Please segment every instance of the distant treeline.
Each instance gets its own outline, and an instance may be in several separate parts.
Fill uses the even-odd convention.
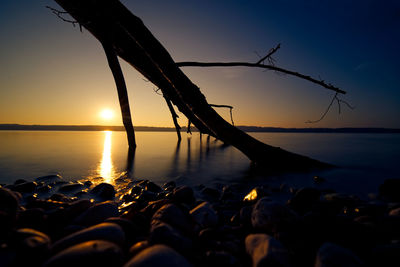
[[[298,133],[400,133],[400,129],[382,128],[289,128],[267,127],[245,126],[238,126],[239,129],[248,132],[257,132]],[[88,125],[32,125],[10,124],[0,124],[0,130],[22,130],[55,131],[104,131],[108,130],[113,131],[124,131],[124,126],[110,126]],[[175,128],[171,127],[159,127],[138,126],[134,127],[135,131],[155,131],[168,132],[175,131]],[[182,132],[186,132],[187,128],[182,126]],[[190,131],[197,131],[196,127],[192,127]]]

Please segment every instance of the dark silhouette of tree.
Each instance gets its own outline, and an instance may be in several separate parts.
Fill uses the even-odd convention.
[[[123,119],[127,132],[129,144],[131,148],[135,147],[134,133],[130,117],[129,105],[127,96],[125,83],[119,65],[117,55],[131,65],[160,90],[166,101],[173,118],[177,132],[180,139],[180,127],[176,121],[177,115],[174,109],[173,104],[189,119],[189,126],[193,124],[201,133],[213,136],[228,144],[232,145],[245,154],[252,162],[272,170],[292,170],[329,167],[331,165],[275,147],[265,144],[255,139],[226,121],[215,111],[212,106],[233,108],[225,105],[210,105],[198,87],[181,71],[180,67],[191,66],[224,66],[228,67],[239,66],[255,67],[267,69],[298,77],[320,85],[335,92],[344,94],[345,92],[330,84],[300,73],[276,67],[271,56],[279,49],[279,45],[271,50],[268,54],[255,63],[241,62],[213,62],[209,63],[193,62],[184,62],[176,63],[168,52],[146,27],[140,19],[134,15],[121,3],[117,0],[55,0],[63,9],[73,17],[75,21],[63,19],[67,21],[85,28],[102,43],[117,86]],[[51,10],[62,18],[63,11]]]

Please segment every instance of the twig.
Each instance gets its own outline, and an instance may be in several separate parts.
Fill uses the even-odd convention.
[[[65,11],[61,11],[56,9],[49,6],[46,6],[46,8],[50,9],[52,12],[54,14],[59,18],[65,22],[70,23],[75,27],[77,25],[79,26],[80,30],[81,33],[82,31],[82,26],[78,21],[74,20],[70,20],[63,17],[64,14],[69,14],[69,13]]]
[[[190,134],[192,134],[191,129],[191,122],[189,118],[188,120],[187,133]]]
[[[232,124],[233,126],[234,124],[232,112],[233,107],[228,105],[222,105],[212,104],[208,104],[212,107],[223,108],[229,108],[230,110],[230,116]]]
[[[264,62],[267,58],[272,66],[275,60],[271,57],[271,56],[280,49],[280,44],[278,44],[275,48],[271,48],[267,55],[262,58],[258,61],[257,60],[256,64],[260,64]]]
[[[338,92],[336,92],[327,108],[320,118],[319,119],[314,121],[309,121],[311,120],[304,122],[307,123],[317,123],[323,120],[331,108],[334,102],[336,101],[338,105],[338,113],[341,114],[341,103],[343,103],[351,109],[353,110],[355,108],[352,106],[347,102],[339,98],[338,97]]]

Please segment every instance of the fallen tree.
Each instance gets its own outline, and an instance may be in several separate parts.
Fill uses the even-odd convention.
[[[176,114],[171,104],[175,105],[188,119],[201,133],[212,135],[222,141],[235,147],[245,154],[252,162],[270,169],[283,170],[292,170],[329,167],[330,165],[307,157],[286,151],[280,148],[265,144],[255,139],[226,121],[215,111],[195,84],[181,71],[180,67],[201,65],[206,63],[183,62],[178,65],[172,58],[168,52],[146,27],[140,19],[134,15],[122,4],[117,0],[54,0],[75,19],[74,23],[78,23],[80,27],[84,27],[100,41],[105,49],[112,70],[112,62],[118,61],[117,55],[131,65],[161,90],[171,112],[176,126]],[[249,67],[260,67],[285,72],[316,83],[326,88],[341,93],[345,93],[337,88],[322,81],[315,80],[308,76],[278,68],[272,65],[264,65],[263,61],[269,58],[268,55],[256,63],[250,63]],[[220,65],[238,65],[238,63],[214,63]],[[120,86],[123,90],[124,83],[119,82]],[[125,119],[124,112],[121,103],[121,110]],[[114,75],[118,87],[118,78]],[[239,63],[240,66],[248,63]],[[132,147],[136,145],[129,143]]]

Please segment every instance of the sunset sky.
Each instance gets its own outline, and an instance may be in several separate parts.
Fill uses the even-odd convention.
[[[278,66],[320,78],[348,92],[342,98],[355,107],[353,111],[344,106],[339,116],[336,104],[322,122],[315,124],[306,124],[305,120],[317,120],[325,110],[332,98],[333,92],[297,78],[279,75],[258,69],[234,68],[183,68],[190,79],[201,88],[209,103],[232,105],[235,124],[280,127],[381,127],[400,128],[400,0],[341,0],[331,1],[317,0],[301,1],[279,0],[272,1],[262,0],[198,0],[124,0],[124,4],[139,17],[165,47],[176,61],[244,61],[255,62],[271,48],[281,42],[281,48],[274,56]],[[85,28],[82,34],[78,28],[58,19],[46,6],[62,9],[53,1],[7,0],[0,3],[0,123],[90,125],[122,125],[115,84],[100,44]],[[132,67],[121,61],[127,83],[134,126],[174,126],[163,98],[154,92],[156,88],[148,82]],[[229,110],[217,110],[228,120]],[[104,115],[106,109],[114,112],[114,116]],[[182,114],[180,124],[186,125]]]

